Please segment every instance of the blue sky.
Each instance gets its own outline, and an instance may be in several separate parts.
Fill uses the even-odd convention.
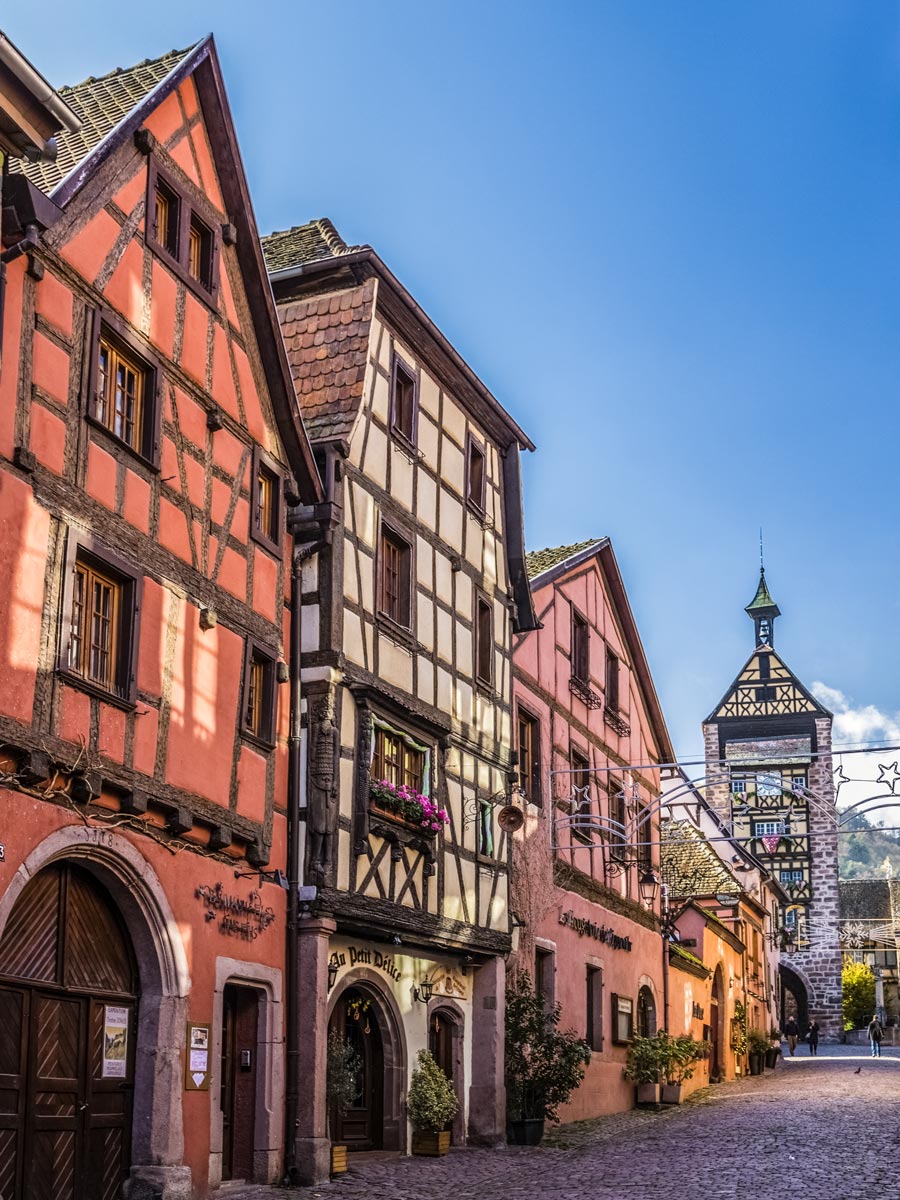
[[[741,610],[755,591],[760,524],[765,528],[767,578],[784,615],[777,625],[777,647],[802,679],[838,690],[847,737],[896,737],[900,568],[897,555],[900,346],[900,8],[877,0],[726,5],[715,2],[517,3],[434,2],[268,3],[205,5],[159,0],[147,9],[100,1],[50,3],[5,13],[5,30],[57,86],[189,44],[211,29],[216,35],[261,230],[329,215],[348,241],[372,243],[539,446],[525,464],[527,540],[532,548],[606,534],[612,536],[678,753],[693,758],[701,748],[699,725],[750,653],[752,626]]]

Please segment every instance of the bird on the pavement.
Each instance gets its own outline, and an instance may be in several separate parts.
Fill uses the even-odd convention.
[[[861,1067],[856,1069],[855,1074],[859,1074],[861,1071]]]

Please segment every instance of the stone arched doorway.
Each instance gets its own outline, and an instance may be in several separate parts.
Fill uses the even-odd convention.
[[[136,1035],[139,1010],[139,978],[134,954],[125,926],[106,891],[84,867],[63,861],[44,868],[29,882],[11,911],[0,940],[0,1085],[4,1094],[0,1124],[0,1178],[3,1194],[62,1196],[80,1200],[117,1193],[129,1172]]]
[[[465,1141],[464,1066],[464,1020],[462,1012],[456,1004],[443,998],[432,1002],[428,1015],[428,1047],[438,1064],[450,1080],[456,1094],[458,1105],[457,1112],[447,1127],[450,1131],[453,1144],[462,1145]]]
[[[779,965],[779,973],[782,985],[781,992],[781,1028],[792,1016],[797,1022],[802,1036],[807,1030],[809,1023],[810,998],[806,984],[798,972],[786,963],[782,961]]]
[[[380,983],[370,979],[367,972],[361,971],[358,975],[348,977],[333,1003],[329,1023],[329,1034],[337,1033],[343,1036],[356,1053],[358,1061],[356,1097],[342,1114],[333,1108],[329,1116],[332,1143],[347,1145],[348,1151],[405,1150],[405,1122],[402,1118],[401,1099],[405,1078],[405,1054],[401,1024],[392,999],[385,994]]]
[[[724,982],[721,964],[716,967],[710,997],[709,1030],[710,1053],[709,1058],[710,1081],[719,1080],[723,1074],[724,1062],[723,1053],[724,1039],[723,1034],[725,1015],[724,990]]]
[[[175,919],[155,871],[130,841],[115,833],[87,826],[71,826],[58,830],[38,845],[18,868],[0,899],[0,944],[12,937],[19,901],[29,905],[29,890],[48,868],[71,875],[79,872],[85,891],[114,914],[119,936],[128,949],[135,970],[134,995],[141,1017],[126,1029],[126,1041],[131,1036],[132,1073],[129,1181],[146,1185],[163,1199],[191,1193],[191,1171],[185,1164],[182,1112],[182,1050],[190,982],[187,962]],[[93,991],[87,986],[88,995],[116,1009],[123,993]],[[88,1190],[39,1193],[86,1197],[105,1196],[109,1190]],[[23,981],[40,995],[45,980]],[[37,1193],[8,1190],[0,1182],[0,1196]],[[102,1053],[104,1039],[98,1036],[90,1054]],[[14,988],[22,975],[5,977]],[[0,964],[5,974],[12,960]],[[107,1075],[117,1086],[123,1080]]]
[[[657,1031],[657,1020],[655,999],[652,990],[647,984],[643,984],[638,990],[637,1003],[637,1031],[640,1036],[648,1038],[654,1036]]]

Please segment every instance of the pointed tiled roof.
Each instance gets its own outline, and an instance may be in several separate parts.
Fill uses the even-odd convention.
[[[308,434],[312,440],[347,439],[351,434],[363,395],[376,281],[371,278],[359,286],[330,294],[292,301],[279,307],[278,313],[296,392]]]
[[[195,47],[184,50],[173,50],[153,60],[147,59],[130,68],[118,68],[103,77],[90,77],[77,85],[59,88],[59,95],[82,119],[83,124],[78,132],[63,131],[57,136],[58,154],[56,161],[51,163],[33,163],[21,162],[15,165],[42,191],[49,193],[127,116],[132,109],[172,72]]]
[[[326,259],[355,252],[369,247],[348,245],[328,218],[320,218],[284,231],[275,231],[261,239],[267,269],[271,273],[299,266],[307,262]]]
[[[660,822],[661,860],[661,875],[672,900],[685,900],[692,897],[707,897],[722,893],[737,894],[741,889],[740,883],[727,869],[702,834],[688,820],[669,820]]]
[[[756,612],[763,610],[777,610],[777,606],[773,600],[769,592],[765,577],[765,571],[762,566],[760,569],[760,578],[756,594],[751,602],[745,609],[748,614],[752,615]]]
[[[571,557],[595,545],[599,545],[604,539],[593,538],[582,542],[573,544],[533,551],[526,554],[526,570],[530,580],[561,564]]]

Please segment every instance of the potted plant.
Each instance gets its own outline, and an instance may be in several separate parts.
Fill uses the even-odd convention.
[[[681,1104],[682,1084],[693,1077],[697,1064],[708,1052],[709,1046],[707,1042],[695,1040],[690,1034],[668,1037],[668,1062],[664,1073],[665,1079],[661,1089],[661,1103],[666,1104]]]
[[[762,1074],[766,1054],[770,1048],[770,1037],[761,1029],[752,1026],[747,1032],[747,1038],[749,1057],[749,1072],[751,1076]]]
[[[668,1073],[672,1054],[669,1036],[661,1031],[652,1037],[635,1036],[629,1048],[623,1075],[636,1084],[636,1104],[641,1105],[657,1105],[660,1101],[660,1086]]]
[[[512,1144],[537,1145],[542,1140],[545,1121],[559,1122],[558,1107],[565,1103],[584,1078],[585,1068],[591,1057],[590,1047],[573,1031],[560,1031],[561,1008],[559,1004],[547,1006],[543,997],[535,992],[531,979],[527,972],[519,972],[507,988],[505,1038],[505,1069],[508,1139]]]
[[[330,1139],[332,1111],[341,1115],[356,1097],[358,1091],[357,1080],[363,1062],[348,1040],[337,1032],[333,1031],[329,1034],[327,1048],[326,1092],[328,1133]],[[331,1144],[331,1175],[345,1173],[347,1169],[347,1146]]]
[[[388,818],[416,831],[421,837],[432,838],[449,822],[449,815],[440,804],[408,785],[395,785],[388,780],[369,780],[369,792],[372,805]]]
[[[442,1156],[448,1152],[450,1145],[450,1131],[444,1128],[457,1112],[458,1101],[451,1083],[430,1052],[424,1049],[419,1051],[417,1058],[418,1065],[413,1071],[407,1098],[407,1111],[413,1127],[412,1154],[425,1156]]]
[[[765,1067],[773,1070],[776,1066],[778,1057],[781,1051],[781,1036],[780,1031],[777,1026],[773,1025],[770,1031],[770,1043],[765,1055]]]

